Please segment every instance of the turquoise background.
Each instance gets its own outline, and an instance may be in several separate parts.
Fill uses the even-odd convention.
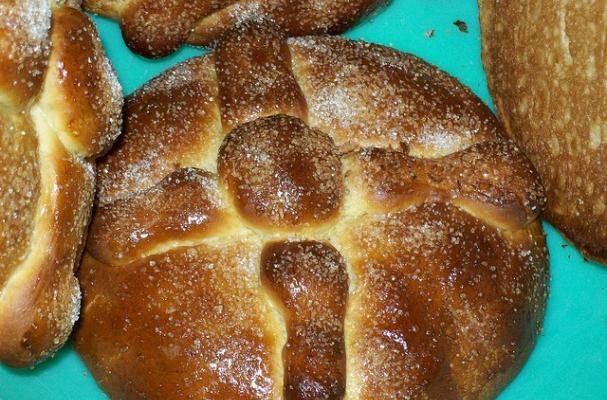
[[[545,224],[551,258],[551,290],[544,330],[530,359],[516,379],[500,396],[498,400],[564,400],[607,399],[607,268],[588,262],[549,225]],[[475,0],[394,0],[389,7],[348,32],[346,36],[395,47],[422,57],[452,74],[474,90],[487,104],[491,104],[480,59],[478,11]],[[32,370],[13,370],[0,366],[0,400],[106,399],[87,370],[69,345],[52,358]],[[199,49],[185,48],[171,57],[158,61],[149,61],[134,55],[125,47],[116,23],[96,17],[103,42],[123,84],[125,93],[129,93],[170,66],[180,61],[203,52]],[[461,33],[453,23],[456,19],[467,22],[469,33]],[[428,39],[424,33],[434,28],[434,36]]]

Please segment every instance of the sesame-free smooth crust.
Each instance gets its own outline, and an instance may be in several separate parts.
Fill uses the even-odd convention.
[[[538,218],[544,203],[543,190],[530,163],[502,133],[496,119],[470,91],[437,69],[412,56],[388,48],[332,37],[307,37],[287,40],[270,25],[246,24],[226,34],[214,53],[177,65],[127,98],[125,131],[118,144],[99,164],[99,201],[80,275],[84,294],[83,315],[74,344],[102,388],[115,399],[492,399],[516,374],[532,348],[543,318],[548,276],[546,247]]]
[[[600,0],[571,1],[553,0],[538,4],[520,0],[506,1],[480,0],[483,47],[483,59],[491,92],[499,115],[503,121],[507,132],[523,149],[537,169],[547,190],[547,203],[546,218],[581,250],[584,256],[607,264],[607,2]]]
[[[106,150],[119,133],[122,98],[116,78],[101,48],[94,25],[79,9],[75,1],[8,0],[0,3],[0,225],[0,361],[18,367],[31,365],[52,354],[64,344],[80,311],[80,291],[74,272],[82,251],[94,195],[94,158]]]

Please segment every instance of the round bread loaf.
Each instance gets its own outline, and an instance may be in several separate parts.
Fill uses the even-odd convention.
[[[339,33],[351,26],[362,17],[389,0],[163,0],[84,0],[84,7],[91,11],[120,21],[125,42],[132,51],[147,57],[162,57],[171,53],[184,43],[200,46],[207,46],[216,40],[228,29],[246,21],[265,19],[270,20],[279,25],[284,32],[291,36],[297,36],[324,33]]]
[[[73,271],[80,258],[93,201],[95,180],[94,158],[106,151],[120,131],[121,91],[113,71],[103,52],[94,25],[80,10],[78,1],[5,0],[0,3],[0,224],[0,360],[12,366],[30,365],[51,354],[66,341],[80,310],[80,291]]]
[[[585,256],[607,264],[607,0],[581,0],[577,1],[553,0],[532,3],[525,0],[498,1],[494,0],[480,0],[483,46],[483,59],[491,92],[499,115],[503,121],[508,134],[519,143],[537,169],[546,187],[548,201],[546,218],[581,250]]]
[[[478,98],[452,78],[415,57],[379,46],[329,37],[284,38],[269,26],[245,25],[227,34],[211,54],[178,65],[127,98],[124,133],[117,145],[100,164],[99,199],[80,275],[84,291],[83,315],[74,344],[102,388],[116,399],[400,399],[411,398],[490,399],[516,374],[532,348],[543,318],[548,272],[544,237],[537,217],[543,206],[543,190],[531,164],[501,132],[495,118]]]

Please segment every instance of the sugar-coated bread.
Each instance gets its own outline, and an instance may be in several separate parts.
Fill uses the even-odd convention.
[[[607,38],[607,2],[603,0],[552,0],[537,2],[521,0],[480,0],[483,47],[483,59],[491,91],[499,115],[503,121],[507,132],[521,146],[537,169],[546,187],[547,195],[547,219],[579,248],[585,256],[607,264]]]
[[[297,36],[324,33],[339,33],[351,26],[362,17],[390,0],[163,0],[84,0],[84,7],[92,12],[119,20],[126,43],[132,51],[147,57],[161,57],[171,53],[184,43],[201,46],[207,46],[218,39],[225,31],[243,22],[263,19],[270,20],[279,25],[284,32],[291,36]]]
[[[531,164],[505,136],[491,112],[467,89],[446,74],[412,56],[385,47],[329,37],[284,38],[268,25],[246,24],[226,34],[212,54],[180,64],[138,90],[126,100],[124,134],[99,166],[99,200],[80,274],[84,297],[83,313],[74,344],[102,388],[115,399],[428,399],[492,399],[516,374],[532,348],[541,326],[547,290],[547,252],[538,216],[544,205],[543,189]]]
[[[120,131],[121,91],[113,71],[102,50],[94,25],[79,9],[78,1],[18,0],[5,0],[0,3],[0,345],[0,361],[18,367],[30,365],[53,354],[66,340],[80,311],[80,290],[74,271],[82,251],[94,195],[95,177],[94,158],[106,151]]]

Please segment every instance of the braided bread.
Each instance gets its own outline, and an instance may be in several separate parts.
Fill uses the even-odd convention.
[[[125,42],[132,51],[147,57],[161,57],[171,53],[184,43],[201,46],[207,46],[216,40],[228,29],[243,22],[251,20],[268,19],[279,25],[284,32],[291,36],[297,36],[322,33],[338,33],[344,31],[358,20],[389,0],[164,0],[84,0],[84,7],[91,11],[120,21]]]
[[[0,233],[0,360],[12,366],[27,366],[51,354],[65,342],[79,313],[81,294],[73,271],[81,254],[94,194],[94,158],[107,150],[119,132],[122,95],[114,73],[102,50],[94,25],[79,9],[76,1],[20,0],[5,0],[0,3],[0,219],[2,226]]]
[[[182,63],[138,90],[126,100],[124,135],[100,165],[99,198],[80,275],[84,296],[83,314],[74,345],[103,389],[114,399],[279,399],[393,399],[416,398],[484,399],[493,397],[515,375],[531,349],[541,325],[547,290],[547,254],[538,215],[544,205],[543,190],[531,165],[502,133],[491,111],[457,81],[417,58],[384,47],[329,37],[284,38],[268,25],[246,24],[226,34],[212,54]]]

